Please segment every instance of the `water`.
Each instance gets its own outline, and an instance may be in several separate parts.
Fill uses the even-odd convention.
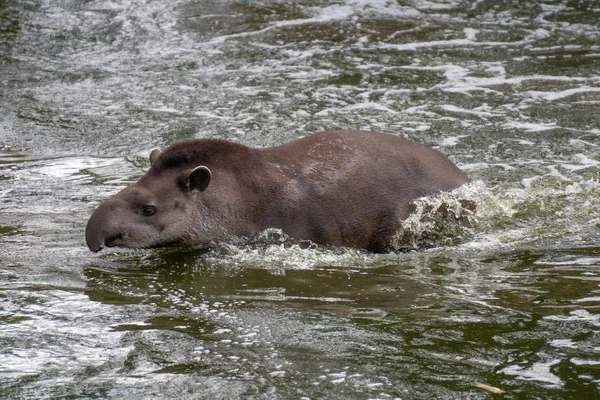
[[[600,6],[594,1],[396,1],[374,0],[322,1],[81,1],[3,0],[0,13],[0,398],[289,398],[418,399],[425,398],[598,399],[600,388],[600,182],[600,44]],[[477,225],[449,238],[442,235],[434,244],[399,253],[373,254],[347,249],[307,248],[284,242],[223,243],[210,248],[102,252],[96,256],[85,247],[83,232],[88,217],[100,201],[138,178],[147,168],[149,151],[192,136],[225,138],[255,146],[268,146],[327,129],[370,129],[399,134],[440,149],[472,177],[478,204]]]

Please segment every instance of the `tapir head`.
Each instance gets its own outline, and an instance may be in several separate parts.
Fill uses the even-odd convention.
[[[200,235],[198,230],[202,225],[203,214],[202,207],[204,193],[211,180],[212,173],[205,165],[189,166],[182,168],[164,168],[159,161],[162,154],[157,148],[150,155],[151,168],[139,181],[124,189],[99,205],[88,221],[85,234],[87,245],[95,253],[106,247],[147,248],[189,243],[195,241]]]

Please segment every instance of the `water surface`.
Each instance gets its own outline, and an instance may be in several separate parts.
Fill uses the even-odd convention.
[[[420,399],[424,398],[593,399],[600,392],[600,182],[600,7],[593,1],[404,1],[370,0],[324,1],[84,1],[4,0],[0,12],[0,398],[281,398]],[[479,208],[476,226],[429,246],[398,253],[372,254],[351,249],[303,248],[290,243],[224,243],[211,248],[89,252],[82,236],[87,219],[98,203],[145,173],[149,151],[186,138],[224,138],[256,147],[280,144],[310,133],[330,129],[382,130],[433,146],[447,155],[472,177]]]

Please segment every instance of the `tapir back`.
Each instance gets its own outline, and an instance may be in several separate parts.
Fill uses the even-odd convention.
[[[403,138],[377,132],[353,131],[336,131],[316,134],[281,146],[263,150],[266,160],[285,174],[286,184],[279,197],[273,200],[270,224],[278,224],[293,237],[305,237],[320,243],[366,248],[372,250],[384,248],[397,230],[400,222],[407,217],[411,209],[409,203],[414,199],[443,191],[451,190],[467,182],[469,178],[445,156],[430,148]]]

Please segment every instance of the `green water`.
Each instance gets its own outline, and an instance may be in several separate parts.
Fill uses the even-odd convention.
[[[0,5],[0,397],[10,399],[50,398],[365,399],[600,399],[600,181],[600,6],[592,1],[398,1],[376,0],[318,1],[41,1],[4,0]],[[369,129],[397,134],[434,147],[446,154],[473,178],[478,211],[476,224],[449,237],[425,230],[435,241],[402,253],[372,254],[350,249],[304,248],[285,242],[220,243],[212,247],[91,253],[84,244],[84,227],[93,209],[103,200],[145,173],[149,151],[192,136],[224,138],[254,146],[272,146],[318,131],[331,129]]]

